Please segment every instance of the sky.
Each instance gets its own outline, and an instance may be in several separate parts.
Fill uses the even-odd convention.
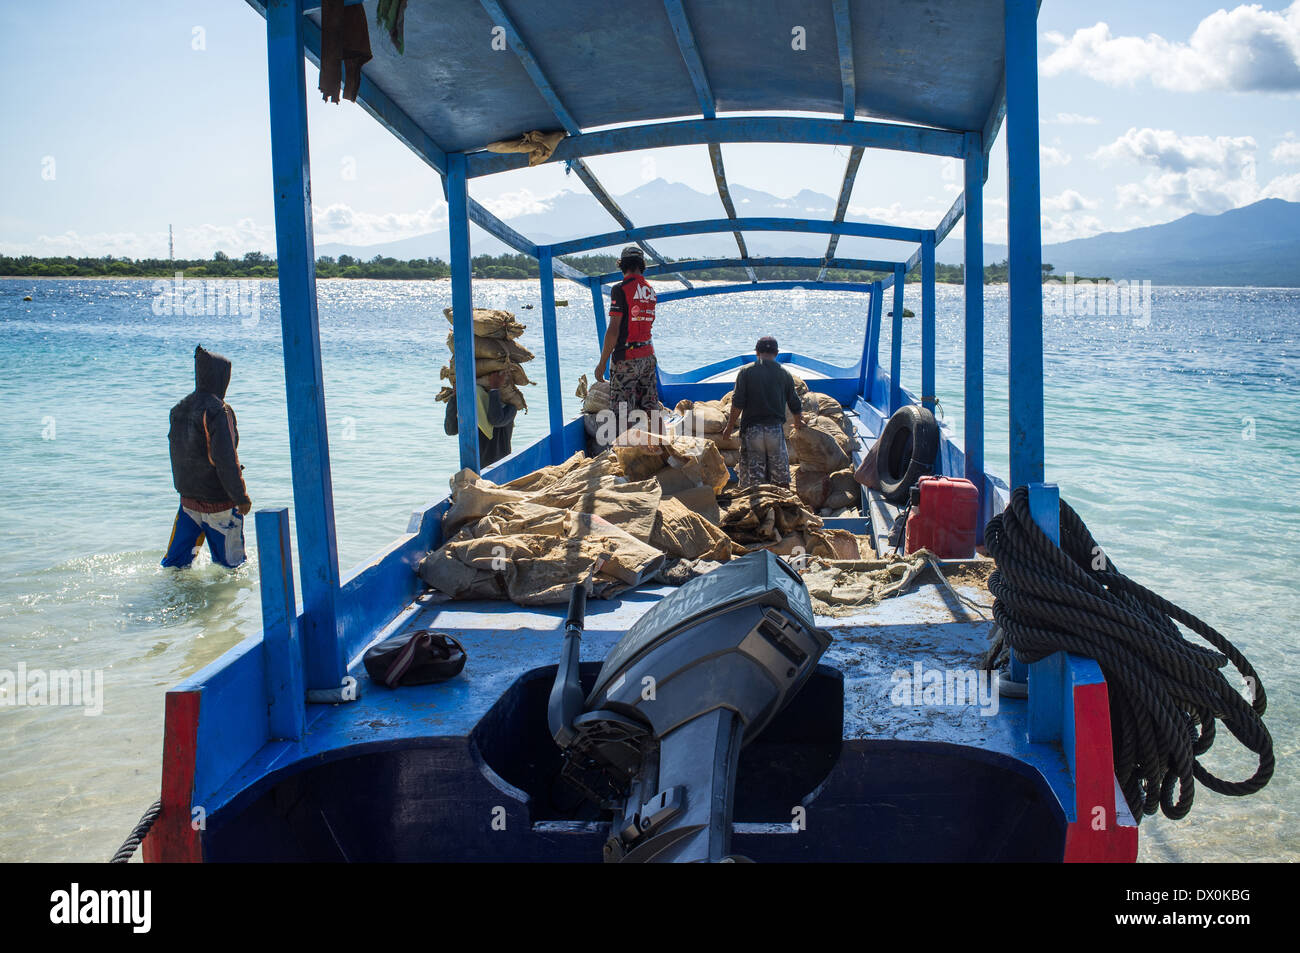
[[[180,258],[274,250],[264,23],[242,0],[6,1],[0,4],[0,114],[5,141],[0,153],[0,254],[165,257],[170,223]],[[1044,239],[1048,243],[1169,221],[1192,212],[1213,214],[1273,196],[1300,202],[1300,0],[1227,6],[1196,0],[1044,0],[1038,22]],[[325,104],[315,92],[316,69],[307,63],[315,241],[372,244],[420,235],[446,225],[439,177],[353,103]],[[856,181],[848,215],[919,227],[935,227],[960,188],[961,170],[953,160],[869,151]],[[723,146],[729,181],[787,198],[804,188],[836,196],[848,150],[825,146],[731,144]],[[714,193],[706,148],[697,146],[588,160],[600,180],[617,196],[657,177]],[[472,195],[503,218],[543,209],[558,192],[583,188],[557,165],[474,179]],[[998,141],[985,194],[987,241],[1005,241],[1006,153]],[[655,222],[654,209],[625,208],[638,224]]]

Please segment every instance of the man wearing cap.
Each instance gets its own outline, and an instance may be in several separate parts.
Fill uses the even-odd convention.
[[[737,376],[729,420],[722,434],[723,438],[730,437],[739,420],[741,446],[738,472],[740,488],[744,489],[759,484],[772,484],[788,488],[791,480],[787,447],[783,430],[787,409],[794,415],[794,427],[803,427],[800,403],[792,376],[775,358],[779,352],[777,341],[769,335],[757,340],[755,348],[757,360],[741,369]]]
[[[618,433],[627,428],[631,414],[639,411],[646,415],[646,427],[653,432],[659,432],[661,424],[657,386],[657,365],[651,337],[655,317],[656,297],[654,289],[644,277],[645,261],[642,250],[635,245],[622,248],[618,265],[624,276],[623,281],[612,288],[608,327],[596,372],[596,380],[604,380],[606,364],[610,361],[610,407],[615,414]]]

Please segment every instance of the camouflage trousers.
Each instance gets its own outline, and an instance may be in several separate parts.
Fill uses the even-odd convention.
[[[791,480],[787,447],[782,425],[750,425],[741,434],[740,462],[737,471],[741,489],[761,484],[771,484],[788,487]]]
[[[644,357],[610,362],[610,407],[616,414],[620,413],[620,404],[626,405],[621,420],[636,411],[642,411],[648,416],[659,410],[660,405],[657,387],[657,362],[654,355]]]

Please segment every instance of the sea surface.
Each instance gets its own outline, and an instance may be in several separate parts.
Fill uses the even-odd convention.
[[[77,669],[103,672],[102,713],[74,707],[0,705],[0,861],[107,860],[158,792],[164,692],[260,628],[256,560],[231,574],[206,561],[182,573],[159,568],[178,501],[169,478],[168,409],[193,386],[192,351],[198,342],[233,359],[228,399],[238,413],[245,476],[256,507],[292,505],[277,288],[273,280],[245,287],[237,312],[165,313],[173,301],[150,280],[0,280],[0,671]],[[1141,826],[1141,861],[1294,860],[1300,855],[1300,724],[1300,415],[1300,290],[1157,287],[1142,314],[1095,314],[1050,307],[1045,323],[1047,471],[1123,571],[1210,622],[1247,653],[1267,686],[1279,770],[1269,787],[1253,798],[1226,798],[1198,786],[1194,811],[1184,822],[1148,817]],[[319,307],[340,565],[354,566],[404,532],[410,514],[445,493],[456,462],[456,440],[444,436],[439,370],[447,361],[449,283],[336,280],[319,284]],[[696,299],[662,305],[655,335],[660,363],[673,372],[750,350],[758,335],[774,334],[784,349],[847,366],[861,356],[866,299],[852,293],[793,290]],[[511,308],[529,328],[521,341],[539,355],[514,439],[517,448],[545,432],[546,406],[538,284],[526,281],[476,282],[475,305]],[[987,289],[987,454],[990,470],[1007,477],[1006,288]],[[565,415],[578,412],[577,377],[591,374],[598,352],[589,291],[561,280],[556,294],[571,297],[558,314]],[[938,287],[937,389],[947,421],[962,434],[962,289]],[[1206,764],[1229,777],[1247,777],[1253,764],[1222,729]],[[903,384],[919,394],[919,319],[904,320]],[[920,313],[918,288],[908,287],[907,307]],[[888,369],[889,321],[881,342],[882,365]]]

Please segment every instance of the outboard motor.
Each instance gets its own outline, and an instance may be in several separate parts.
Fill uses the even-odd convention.
[[[548,724],[566,759],[561,776],[614,815],[605,861],[666,862],[744,860],[730,854],[732,808],[739,753],[800,690],[830,642],[830,634],[816,627],[810,598],[800,577],[778,557],[763,550],[732,561],[685,584],[651,608],[607,655],[591,693],[584,700],[579,682],[579,645],[585,612],[585,588],[577,585],[571,598],[562,658],[549,699]]]

